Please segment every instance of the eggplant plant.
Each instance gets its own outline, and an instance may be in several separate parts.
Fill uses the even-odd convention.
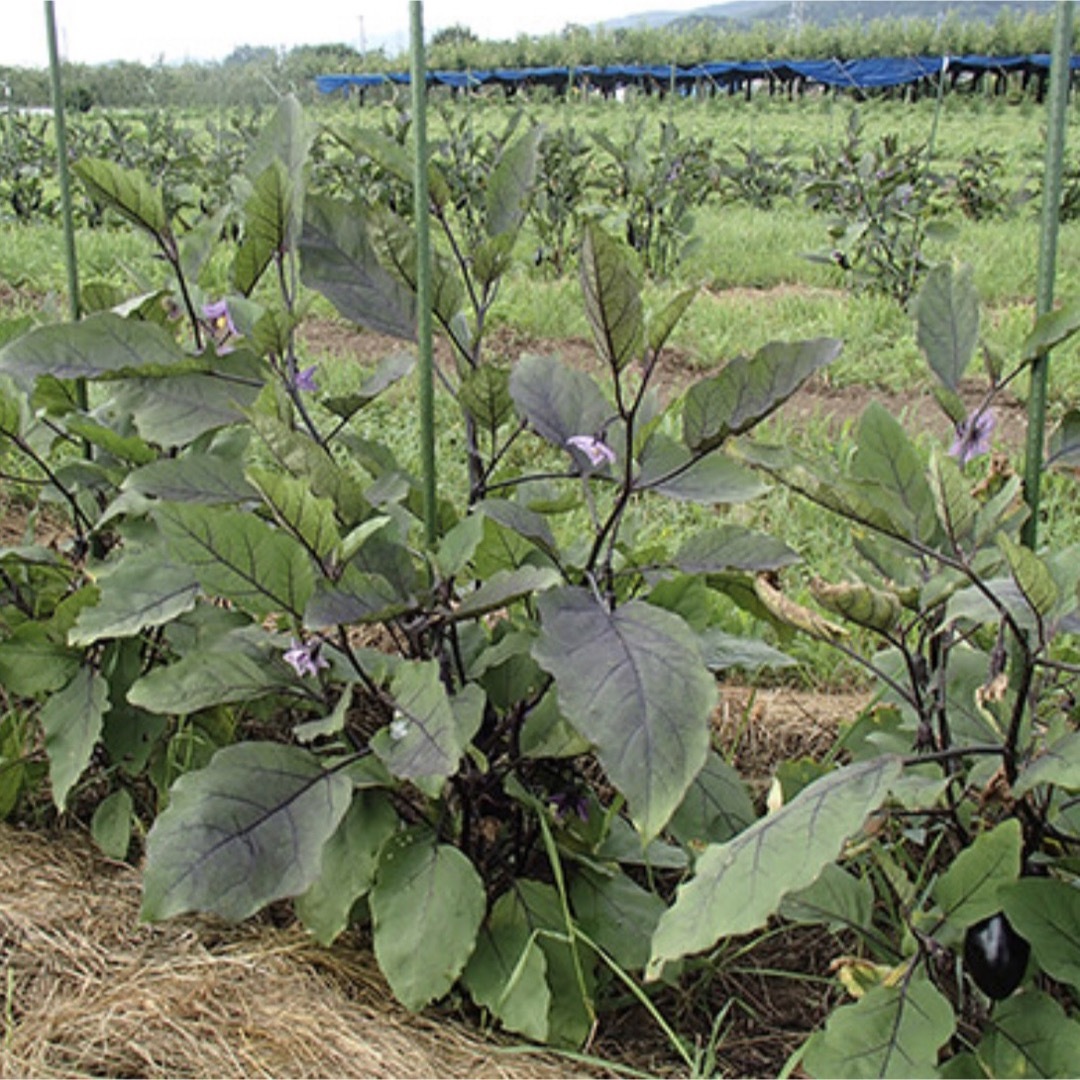
[[[429,211],[437,238],[432,316],[451,348],[439,382],[460,413],[467,481],[459,496],[440,498],[436,543],[424,542],[421,483],[393,446],[363,429],[364,412],[385,393],[404,395],[417,319],[415,242],[409,219],[355,190],[348,199],[309,191],[313,130],[295,100],[286,97],[251,149],[228,209],[241,223],[226,296],[204,292],[202,272],[222,232],[213,217],[186,231],[142,174],[95,157],[75,166],[88,191],[146,235],[173,276],[170,284],[74,324],[37,326],[0,350],[0,431],[44,501],[66,512],[74,539],[62,555],[33,540],[0,550],[0,676],[15,725],[4,730],[0,782],[8,808],[40,781],[43,760],[56,809],[95,803],[94,836],[117,856],[147,826],[143,916],[153,921],[196,910],[240,920],[283,898],[321,943],[358,923],[370,924],[376,957],[398,999],[415,1010],[459,987],[507,1029],[559,1045],[582,1045],[610,991],[600,972],[641,970],[666,899],[703,844],[728,838],[757,816],[744,785],[711,742],[717,672],[790,663],[762,641],[734,638],[720,629],[730,589],[798,558],[784,543],[729,521],[672,543],[639,542],[636,523],[650,500],[673,499],[726,507],[761,496],[767,485],[725,450],[841,351],[836,339],[775,343],[700,380],[681,401],[665,409],[653,388],[668,338],[695,295],[690,289],[649,311],[638,256],[595,224],[584,231],[580,256],[582,295],[604,371],[602,381],[546,355],[489,359],[483,348],[489,311],[513,257],[533,184],[540,130],[527,128],[501,146],[467,212],[445,173],[431,165]],[[404,342],[349,393],[329,394],[298,339],[309,288],[319,291],[344,317]],[[349,136],[404,184],[412,181],[409,149],[372,131]]]

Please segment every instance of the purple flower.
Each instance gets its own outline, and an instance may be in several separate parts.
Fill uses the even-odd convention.
[[[317,365],[312,365],[297,372],[295,380],[295,386],[296,390],[304,392],[316,392],[318,388],[315,378],[315,373],[317,369]]]
[[[616,459],[615,452],[601,439],[586,435],[578,435],[570,437],[566,440],[567,445],[584,453],[594,467],[601,466],[605,464],[613,464]]]
[[[316,676],[320,670],[330,667],[329,663],[321,654],[321,641],[314,639],[306,643],[298,642],[294,638],[290,648],[284,652],[283,658],[300,677],[311,676]]]
[[[984,409],[969,416],[957,426],[955,440],[949,451],[950,455],[958,459],[961,465],[965,465],[974,458],[990,451],[992,433],[995,427],[996,419],[991,409]]]
[[[577,816],[582,823],[588,823],[588,803],[584,795],[578,791],[568,790],[552,795],[549,801],[558,824],[564,824],[572,814]]]
[[[215,337],[221,339],[236,334],[237,330],[229,312],[227,301],[224,299],[204,305],[202,311],[204,316],[208,321],[211,329],[214,333]]]

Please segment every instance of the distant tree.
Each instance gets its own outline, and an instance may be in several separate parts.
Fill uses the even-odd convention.
[[[480,39],[472,30],[461,24],[454,25],[440,29],[433,34],[430,40],[431,47],[455,46],[478,43]]]

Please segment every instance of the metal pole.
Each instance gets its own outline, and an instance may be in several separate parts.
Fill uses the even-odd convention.
[[[1049,312],[1053,304],[1054,283],[1070,72],[1073,6],[1072,0],[1059,0],[1056,13],[1050,79],[1048,131],[1045,164],[1041,229],[1036,296],[1036,317]],[[1037,545],[1048,380],[1049,354],[1044,352],[1033,361],[1031,369],[1024,474],[1024,498],[1030,512],[1021,532],[1022,542],[1033,551]]]
[[[437,539],[436,474],[434,435],[434,373],[432,340],[430,212],[428,190],[428,155],[426,121],[426,78],[423,31],[423,0],[410,0],[412,123],[415,164],[414,169],[414,209],[417,249],[417,335],[419,358],[419,395],[424,524],[427,543],[433,547]]]

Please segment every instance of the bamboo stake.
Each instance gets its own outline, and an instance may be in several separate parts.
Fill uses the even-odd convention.
[[[1062,172],[1070,75],[1073,5],[1072,0],[1059,0],[1056,13],[1050,79],[1049,111],[1036,298],[1036,317],[1051,310],[1053,302]],[[1043,463],[1049,360],[1049,352],[1037,356],[1031,367],[1024,474],[1024,496],[1030,513],[1021,532],[1022,542],[1033,551],[1037,545],[1041,478]]]
[[[414,172],[414,203],[417,252],[416,290],[417,294],[417,335],[419,358],[419,396],[424,525],[427,544],[432,548],[437,540],[436,471],[434,436],[434,371],[432,337],[430,216],[428,189],[428,155],[426,121],[426,79],[423,32],[423,0],[410,0],[411,57],[411,94],[413,118]]]

